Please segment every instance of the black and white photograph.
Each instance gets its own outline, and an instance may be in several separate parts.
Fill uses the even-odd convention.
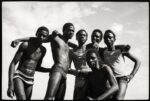
[[[131,2],[127,1],[121,2],[109,1],[105,2],[99,1],[60,1],[8,1],[1,1],[2,15],[2,67],[1,92],[2,100],[148,100],[149,98],[149,2],[141,2],[135,1]]]

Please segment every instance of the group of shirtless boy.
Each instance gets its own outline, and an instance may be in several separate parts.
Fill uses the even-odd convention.
[[[78,41],[78,45],[77,45],[68,41],[73,37],[75,30],[75,26],[71,23],[65,23],[62,29],[63,34],[61,34],[55,29],[49,36],[49,31],[47,27],[43,26],[39,27],[36,33],[36,37],[28,37],[12,41],[11,46],[15,47],[21,42],[22,42],[17,51],[10,65],[9,70],[9,80],[7,94],[12,99],[15,93],[17,100],[22,100],[31,99],[33,85],[34,83],[34,77],[35,71],[45,72],[49,72],[49,79],[46,94],[44,100],[64,100],[66,89],[66,82],[67,74],[73,74],[75,77],[75,86],[73,100],[99,100],[110,99],[123,100],[125,96],[126,90],[129,82],[134,76],[138,70],[140,65],[140,61],[134,56],[129,52],[130,48],[130,45],[114,45],[116,38],[115,33],[110,30],[106,30],[104,34],[104,39],[103,34],[100,29],[94,29],[91,36],[91,43],[87,44],[86,43],[88,37],[88,33],[84,29],[80,29],[76,34],[76,40]],[[51,46],[52,55],[54,62],[53,66],[50,68],[45,68],[41,66],[42,61],[46,53],[46,48],[41,44],[50,42]],[[129,75],[125,75],[122,64],[125,64],[124,55],[130,59],[135,63],[133,69]],[[98,47],[103,38],[107,47]],[[71,69],[71,65],[72,61],[74,63],[75,69]],[[17,69],[14,68],[19,61],[19,64]]]

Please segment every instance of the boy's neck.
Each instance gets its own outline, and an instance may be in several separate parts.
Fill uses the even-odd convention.
[[[63,39],[65,43],[68,43],[69,38],[68,40],[66,37],[62,36]]]
[[[79,48],[81,48],[85,46],[85,43],[79,43]]]
[[[109,46],[108,49],[110,51],[114,51],[115,50],[115,46],[113,45],[111,46]]]

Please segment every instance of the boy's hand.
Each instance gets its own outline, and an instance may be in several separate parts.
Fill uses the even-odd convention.
[[[19,40],[15,40],[11,42],[11,47],[15,48],[19,43]]]
[[[131,47],[130,45],[126,45],[124,48],[125,51],[129,51]]]
[[[14,95],[14,89],[8,88],[7,92],[7,96],[13,99]]]
[[[98,48],[99,46],[97,42],[94,42],[93,45],[94,48]]]
[[[127,75],[126,77],[128,84],[132,78],[135,76],[132,75]]]
[[[52,33],[52,36],[58,36],[56,35],[61,34],[56,30],[55,29]]]

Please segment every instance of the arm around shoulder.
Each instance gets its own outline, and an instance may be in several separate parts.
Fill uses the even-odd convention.
[[[73,48],[74,49],[78,47],[77,45],[71,42],[68,42],[69,47]]]
[[[14,40],[11,42],[11,46],[14,48],[21,42],[25,42],[36,38],[34,37],[24,37],[26,38],[21,38]]]

